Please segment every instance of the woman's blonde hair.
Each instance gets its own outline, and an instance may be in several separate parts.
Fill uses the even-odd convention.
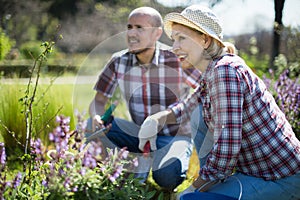
[[[212,41],[210,45],[206,50],[204,54],[205,58],[208,59],[213,59],[222,55],[227,54],[236,54],[237,56],[237,50],[233,43],[228,42],[224,42],[222,43],[226,46],[224,47],[222,47],[218,41],[212,38]]]

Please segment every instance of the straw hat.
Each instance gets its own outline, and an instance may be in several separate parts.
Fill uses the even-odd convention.
[[[164,27],[166,35],[171,38],[172,27],[172,23],[177,23],[191,28],[197,30],[210,36],[215,39],[221,43],[221,45],[225,46],[221,39],[223,39],[222,28],[218,18],[216,16],[209,8],[199,5],[192,5],[183,10],[181,13],[175,13],[175,12],[167,14],[164,19]]]

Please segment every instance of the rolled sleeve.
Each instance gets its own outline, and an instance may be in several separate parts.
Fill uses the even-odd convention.
[[[199,103],[201,103],[200,92],[201,90],[200,85],[189,97],[184,100],[173,104],[169,106],[169,110],[170,108],[173,112],[176,118],[176,122],[179,123],[185,122],[189,120],[190,118],[191,113],[198,107]]]

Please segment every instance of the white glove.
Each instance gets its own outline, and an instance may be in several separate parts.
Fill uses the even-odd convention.
[[[189,186],[189,187],[180,193],[176,196],[176,200],[180,200],[180,197],[184,195],[185,194],[194,192],[199,188],[196,188],[192,185]]]
[[[151,116],[150,116],[146,118],[141,127],[138,134],[139,142],[139,148],[142,152],[144,149],[144,147],[147,142],[148,141],[149,141],[151,149],[151,150],[155,150],[157,149],[156,144],[157,135],[159,123],[158,124],[158,120],[151,118]]]

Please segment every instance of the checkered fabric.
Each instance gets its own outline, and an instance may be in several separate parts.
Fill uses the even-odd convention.
[[[268,180],[275,180],[293,175],[300,170],[300,143],[287,120],[284,114],[279,108],[269,91],[267,91],[264,83],[253,72],[239,56],[227,54],[214,60],[203,74],[204,85],[207,91],[203,92],[201,86],[187,99],[170,107],[177,118],[178,122],[189,118],[194,109],[199,106],[199,102],[203,104],[203,116],[210,133],[214,134],[215,143],[209,155],[205,165],[201,168],[200,175],[205,180],[211,180],[222,179],[231,174],[234,170],[250,176],[258,177]]]
[[[147,65],[143,65],[139,63],[135,55],[125,51],[120,55],[113,57],[105,67],[99,77],[99,79],[94,88],[97,91],[102,93],[109,98],[114,94],[116,87],[118,87],[126,102],[133,122],[140,126],[148,116],[164,110],[168,108],[168,106],[187,97],[190,91],[190,87],[195,88],[198,86],[198,81],[202,75],[196,68],[184,70],[181,68],[177,57],[169,51],[163,50],[156,48],[156,52],[152,62]],[[182,124],[176,124],[166,125],[159,133],[159,135],[190,135],[189,125],[188,123]]]

